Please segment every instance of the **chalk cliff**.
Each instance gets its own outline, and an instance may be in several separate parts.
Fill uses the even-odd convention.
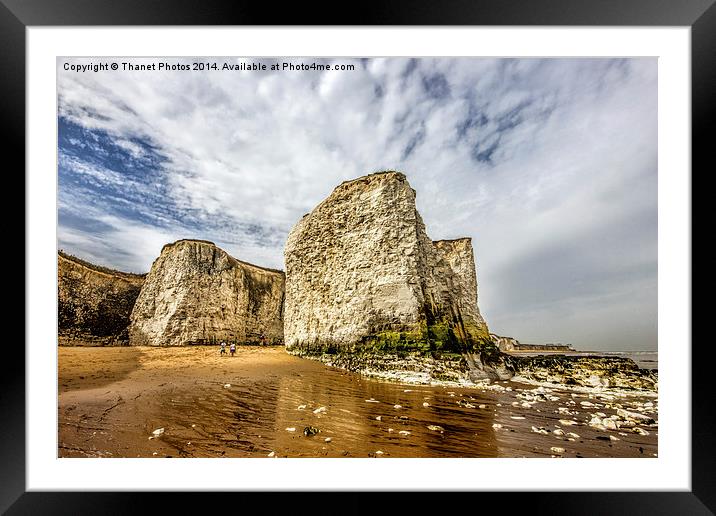
[[[212,344],[223,340],[240,344],[259,343],[263,334],[269,344],[282,342],[283,336],[282,310],[284,294],[284,275],[281,271],[263,268],[237,260],[209,241],[181,240],[164,246],[160,255],[154,262],[132,311],[129,332],[131,345],[175,346],[193,344]]]
[[[121,272],[98,266],[59,251],[58,256],[58,341],[60,345],[118,345],[127,344],[130,315],[136,299],[144,282],[145,276]]]
[[[289,351],[303,353],[372,350],[390,352],[411,350],[461,352],[488,346],[495,349],[477,305],[477,286],[472,248],[469,239],[433,243],[427,236],[424,224],[416,208],[415,192],[401,172],[380,172],[342,183],[309,214],[305,215],[290,232],[284,251],[286,270],[286,291],[284,327],[286,347]]]

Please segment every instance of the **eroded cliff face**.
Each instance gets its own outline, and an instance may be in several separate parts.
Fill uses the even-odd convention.
[[[66,254],[60,251],[58,255],[58,341],[60,345],[120,345],[128,343],[128,328],[130,321],[130,314],[144,282],[145,276],[116,271],[95,265]]]
[[[257,344],[263,335],[269,344],[281,343],[283,338],[282,310],[284,294],[284,274],[280,271],[263,268],[237,260],[209,241],[181,240],[163,247],[161,254],[154,262],[132,311],[129,332],[131,345],[176,346],[194,344],[211,344],[222,341],[241,344]]]
[[[487,329],[486,323],[480,312],[478,305],[478,287],[475,261],[471,238],[460,238],[462,239],[433,241],[433,244],[439,255],[448,265],[452,273],[444,276],[446,280],[452,281],[452,288],[450,289],[464,320],[476,325],[476,331],[483,336]]]
[[[427,236],[424,224],[416,209],[414,192],[403,173],[384,172],[341,183],[331,195],[297,223],[290,233],[284,251],[286,269],[285,338],[288,351],[307,353],[368,350],[393,351],[433,351],[460,352],[493,345],[477,305],[477,290],[471,244],[467,238],[456,243],[433,243]]]

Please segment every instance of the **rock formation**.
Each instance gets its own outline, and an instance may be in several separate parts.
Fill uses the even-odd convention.
[[[60,345],[119,345],[127,343],[130,314],[144,281],[146,276],[121,272],[94,265],[78,258],[65,254],[61,250],[58,254],[58,340]]]
[[[424,224],[416,208],[415,193],[401,172],[381,172],[342,183],[309,214],[305,215],[290,232],[284,251],[286,268],[285,336],[287,350],[299,353],[316,354],[325,352],[375,350],[386,352],[415,350],[428,351],[463,352],[487,346],[495,349],[477,305],[477,285],[472,247],[469,239],[433,243],[427,236]]]
[[[263,335],[269,344],[281,343],[283,338],[282,312],[284,293],[284,274],[280,271],[263,268],[237,260],[210,242],[194,240],[182,240],[164,246],[160,255],[154,262],[132,311],[129,332],[131,345],[175,346],[193,344],[211,344],[221,341],[243,344],[260,342]]]
[[[487,328],[486,323],[480,313],[477,301],[478,289],[476,267],[471,239],[466,237],[461,239],[433,241],[433,244],[439,256],[445,260],[450,268],[452,275],[446,275],[446,279],[452,278],[454,298],[463,318],[472,321],[481,328]]]
[[[633,360],[624,357],[591,355],[586,356],[555,354],[546,355],[526,356],[511,358],[513,368],[516,372],[515,379],[551,383],[562,385],[583,386],[589,387],[658,390],[658,376],[656,372],[639,368]]]

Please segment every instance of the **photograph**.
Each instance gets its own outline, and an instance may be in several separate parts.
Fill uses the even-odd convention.
[[[57,458],[68,458],[657,458],[659,433],[658,358],[658,57],[517,58],[513,57],[57,57]]]

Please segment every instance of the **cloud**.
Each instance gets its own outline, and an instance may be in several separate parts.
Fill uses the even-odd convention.
[[[146,272],[164,243],[186,237],[212,240],[240,259],[271,267],[283,268],[282,246],[291,227],[342,181],[382,169],[404,170],[417,193],[417,203],[432,239],[472,236],[477,260],[481,308],[493,330],[526,341],[561,341],[592,348],[646,349],[655,347],[656,323],[657,134],[656,59],[422,59],[384,58],[314,60],[321,63],[355,64],[354,71],[111,72],[81,73],[58,70],[59,148],[59,245],[69,251],[101,264],[127,270]],[[229,58],[230,63],[254,61]]]

